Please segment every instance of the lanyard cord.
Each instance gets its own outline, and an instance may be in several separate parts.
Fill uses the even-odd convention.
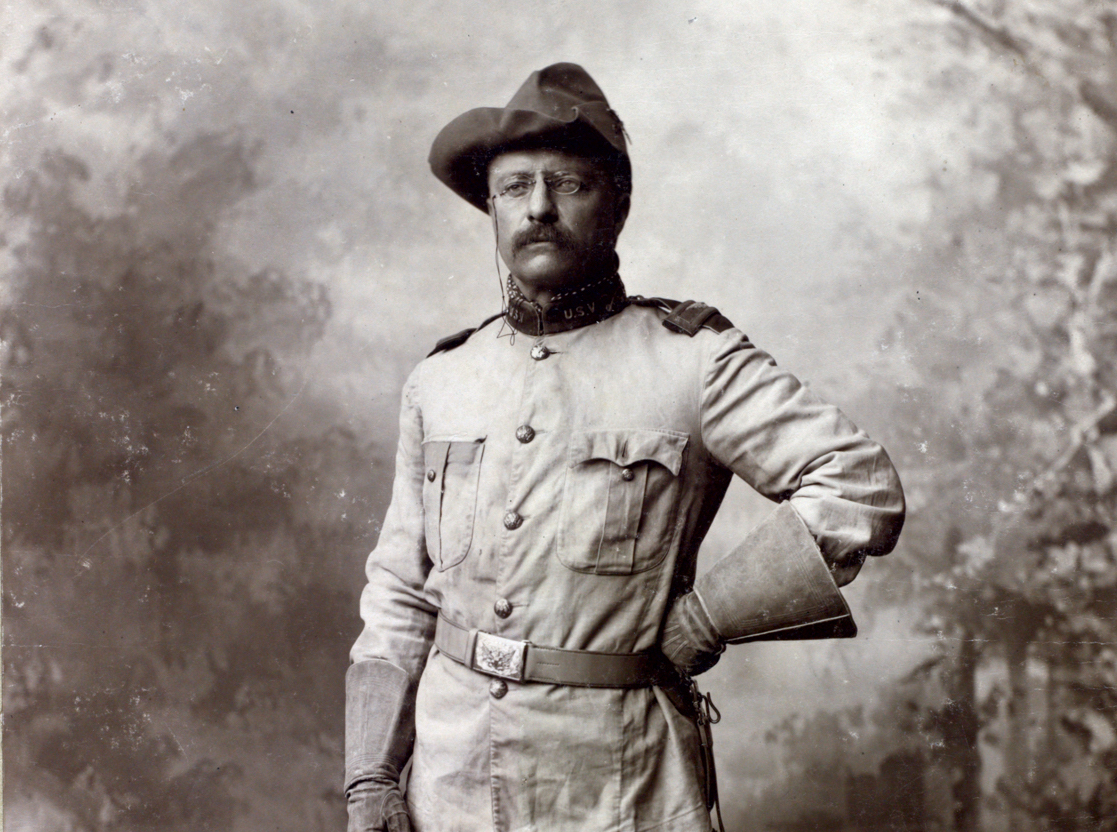
[[[494,236],[494,263],[502,300],[501,319],[501,326],[497,334],[497,338],[503,337],[507,327],[509,331],[508,336],[510,345],[515,343],[516,331],[508,325],[507,317],[508,307],[508,302],[505,292],[504,279],[501,275],[499,245],[499,232],[496,211],[496,196],[489,196],[490,207],[489,211],[492,221]]]

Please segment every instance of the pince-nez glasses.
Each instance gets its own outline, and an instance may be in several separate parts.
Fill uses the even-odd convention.
[[[514,179],[504,185],[494,195],[502,200],[517,201],[528,197],[534,192],[539,180],[528,177]],[[565,175],[558,177],[542,177],[542,183],[551,193],[565,196],[575,194],[587,187],[587,183],[579,178]]]

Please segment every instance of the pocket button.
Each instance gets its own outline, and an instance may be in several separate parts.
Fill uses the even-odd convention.
[[[634,472],[629,468],[624,468],[621,473],[622,479],[626,481],[632,481],[635,476]]]

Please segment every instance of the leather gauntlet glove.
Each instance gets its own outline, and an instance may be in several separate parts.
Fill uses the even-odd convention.
[[[693,591],[677,598],[666,616],[660,649],[666,658],[687,676],[694,676],[709,670],[717,663],[725,646],[705,611],[699,598]]]
[[[414,739],[414,704],[416,685],[402,669],[381,659],[354,663],[346,673],[346,752],[345,788],[349,818],[348,832],[411,832],[412,827],[399,783],[400,773],[410,756]]]

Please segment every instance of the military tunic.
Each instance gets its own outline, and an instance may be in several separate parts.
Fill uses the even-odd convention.
[[[394,490],[378,544],[368,559],[361,611],[366,626],[352,649],[352,660],[386,659],[420,680],[416,706],[416,740],[407,798],[417,832],[691,832],[710,828],[697,766],[697,731],[658,688],[589,688],[496,679],[460,665],[431,646],[438,614],[456,625],[538,645],[629,654],[655,647],[669,603],[693,583],[696,553],[734,472],[770,498],[789,501],[831,563],[846,563],[891,547],[903,516],[903,499],[888,455],[835,408],[819,400],[735,328],[703,328],[691,337],[667,330],[661,308],[625,302],[618,282],[545,315],[520,303],[508,314],[535,338],[492,321],[454,348],[430,355],[413,370],[403,392]]]

